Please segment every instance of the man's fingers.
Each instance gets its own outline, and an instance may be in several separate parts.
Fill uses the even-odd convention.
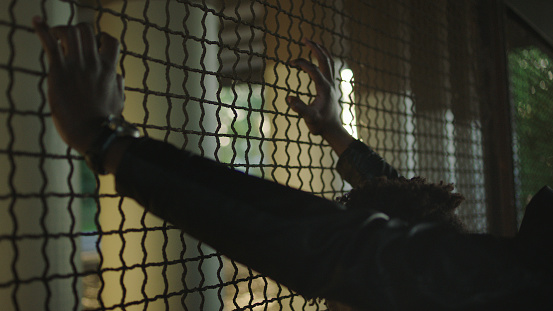
[[[307,39],[302,40],[312,51],[315,55],[319,64],[319,67],[324,76],[329,80],[333,80],[333,66],[331,58],[330,59],[321,47],[321,46],[314,42]]]
[[[50,31],[55,37],[59,39],[60,43],[64,50],[64,54],[66,59],[74,61],[82,65],[84,60],[83,55],[80,34],[76,28],[72,26],[59,26],[50,29]]]
[[[121,74],[117,74],[116,79],[118,87],[119,90],[122,95],[124,92],[124,79],[122,75]]]
[[[121,114],[124,107],[125,96],[124,89],[125,85],[123,76],[119,74],[117,74],[116,79],[119,90],[121,97],[122,100],[120,101],[119,114]]]
[[[39,17],[35,16],[32,21],[36,33],[45,51],[49,61],[51,65],[56,66],[61,64],[63,59],[62,56],[62,52],[58,43],[58,40],[51,34],[49,26]]]
[[[302,101],[297,97],[293,96],[289,96],[285,99],[290,108],[295,112],[301,117],[305,115],[308,111],[309,107]]]
[[[330,80],[332,80],[335,76],[335,65],[334,60],[331,54],[328,49],[324,46],[319,44],[317,44],[326,55],[328,60],[329,60],[329,64],[332,76],[331,76]]]
[[[113,67],[116,63],[119,55],[120,47],[119,41],[115,38],[106,33],[102,33],[100,36],[100,46],[99,50],[100,58],[107,64]]]
[[[94,32],[92,25],[88,23],[81,23],[76,26],[80,34],[81,42],[83,53],[84,58],[87,63],[96,63],[98,60],[98,49]]]
[[[306,72],[315,83],[317,92],[321,92],[328,82],[325,76],[321,72],[317,66],[305,59],[300,58],[290,62],[292,65],[300,67],[304,71]]]

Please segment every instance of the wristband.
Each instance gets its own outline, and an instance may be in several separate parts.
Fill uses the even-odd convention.
[[[96,174],[105,175],[108,173],[104,167],[105,156],[108,149],[117,138],[128,137],[138,138],[140,134],[139,130],[134,126],[126,121],[121,117],[110,115],[102,124],[102,131],[89,150],[85,153],[84,157],[88,167]]]

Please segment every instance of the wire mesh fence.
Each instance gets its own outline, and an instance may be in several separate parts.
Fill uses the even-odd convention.
[[[458,212],[470,231],[487,231],[485,179],[481,106],[487,105],[488,92],[483,87],[480,63],[484,60],[477,1],[454,1],[396,0],[392,1],[260,0],[251,1],[105,0],[9,0],[0,2],[0,87],[0,299],[5,310],[326,310],[324,303],[310,302],[269,279],[226,258],[167,223],[144,212],[142,208],[115,193],[112,179],[92,176],[77,153],[67,148],[55,133],[46,101],[46,61],[30,26],[32,15],[43,15],[51,25],[91,22],[97,30],[109,33],[121,41],[119,72],[125,77],[126,107],[123,115],[146,134],[227,164],[236,169],[331,199],[350,190],[334,169],[337,157],[320,137],[311,135],[299,117],[283,101],[289,94],[308,100],[316,93],[308,76],[288,63],[294,58],[312,56],[301,42],[303,37],[319,42],[329,48],[339,72],[344,124],[353,135],[367,143],[408,178],[419,174],[435,182],[452,182],[467,199]],[[544,66],[545,78],[552,73]]]

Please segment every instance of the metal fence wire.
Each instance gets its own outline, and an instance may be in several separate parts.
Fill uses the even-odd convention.
[[[327,310],[323,302],[310,302],[258,273],[226,258],[167,223],[147,213],[133,201],[116,194],[112,178],[96,177],[88,171],[81,156],[66,147],[55,132],[46,99],[47,62],[30,25],[32,15],[42,15],[52,26],[91,22],[98,31],[106,32],[121,40],[119,71],[125,78],[126,101],[125,118],[139,127],[146,136],[161,139],[226,164],[235,169],[331,199],[351,189],[335,171],[337,157],[320,137],[310,135],[303,121],[285,105],[285,97],[292,94],[308,101],[316,93],[309,77],[288,63],[297,57],[313,58],[301,38],[309,38],[329,48],[340,75],[344,124],[352,134],[367,143],[407,177],[423,176],[434,182],[449,181],[467,198],[458,212],[470,231],[487,232],[487,201],[484,166],[486,161],[481,109],[490,98],[481,74],[485,58],[480,27],[478,1],[379,0],[250,0],[209,1],[205,0],[0,0],[0,253],[0,300],[5,310]]]

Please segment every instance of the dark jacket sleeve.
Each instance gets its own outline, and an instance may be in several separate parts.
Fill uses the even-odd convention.
[[[352,187],[356,188],[365,181],[378,177],[384,176],[390,179],[398,178],[399,174],[396,169],[389,164],[372,149],[360,141],[354,140],[342,154],[339,159],[336,167],[342,178],[352,185]]]
[[[297,190],[231,170],[205,158],[199,157],[154,140],[143,139],[133,144],[125,155],[116,175],[117,189],[121,194],[134,198],[149,211],[181,228],[186,232],[210,245],[222,253],[266,275],[308,297],[325,297],[363,309],[378,310],[428,309],[455,310],[479,310],[485,307],[510,306],[540,299],[548,296],[543,293],[551,290],[551,274],[544,274],[540,264],[529,265],[528,252],[523,252],[514,239],[498,239],[488,236],[462,235],[435,224],[422,224],[411,227],[368,209],[346,210],[336,203]]]

